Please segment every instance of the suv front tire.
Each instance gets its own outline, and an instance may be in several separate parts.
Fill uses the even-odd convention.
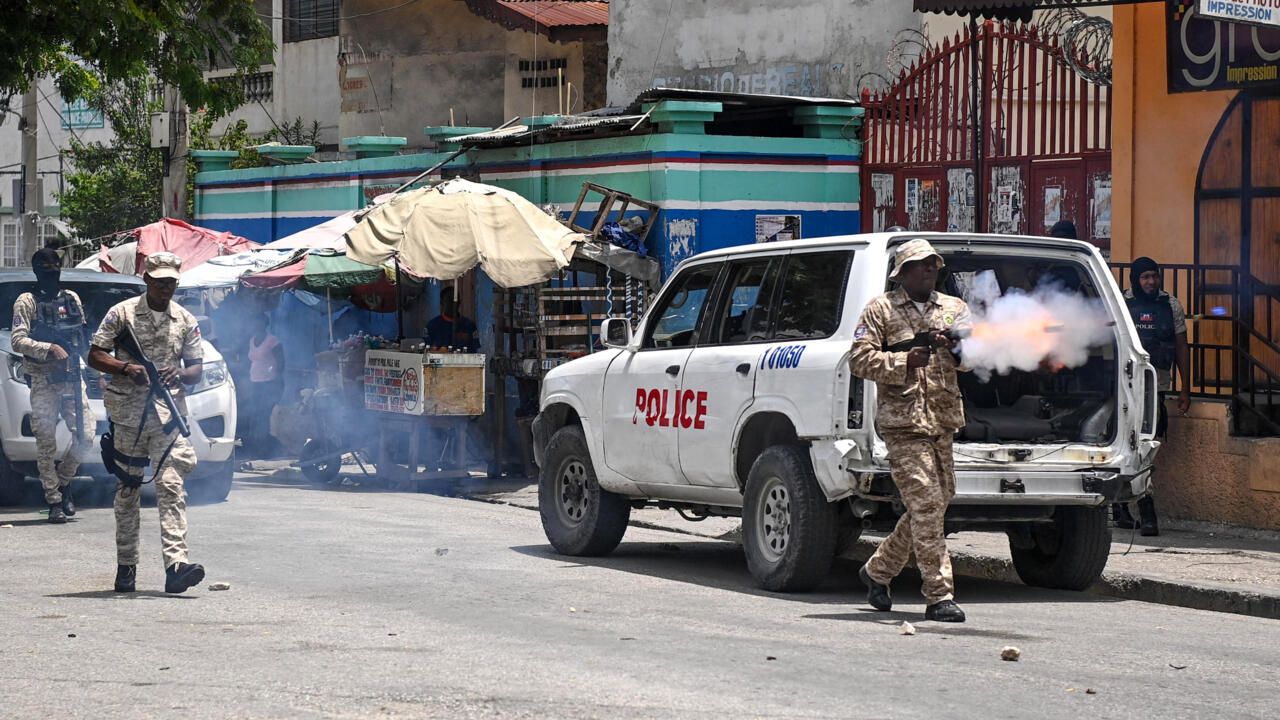
[[[602,489],[598,483],[583,430],[579,425],[562,427],[552,437],[546,448],[539,484],[539,510],[545,534],[557,552],[572,556],[605,556],[617,547],[626,530],[630,513],[630,505],[626,498]]]
[[[743,543],[749,570],[764,589],[779,592],[798,592],[813,589],[829,572],[835,555],[836,537],[836,512],[819,489],[810,460],[801,447],[777,445],[768,448],[756,459],[749,473],[745,489],[743,515]]]

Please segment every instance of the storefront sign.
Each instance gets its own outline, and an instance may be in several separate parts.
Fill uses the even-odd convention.
[[[1170,93],[1212,90],[1278,88],[1280,84],[1280,27],[1275,28],[1211,19],[1201,14],[1192,0],[1182,0],[1167,4],[1168,89]],[[1250,0],[1252,5],[1280,6],[1280,0]],[[1280,20],[1280,7],[1275,7],[1272,15]],[[1200,0],[1210,4],[1213,0]]]
[[[1255,23],[1280,27],[1280,0],[1199,0],[1199,14],[1205,17],[1237,22]]]

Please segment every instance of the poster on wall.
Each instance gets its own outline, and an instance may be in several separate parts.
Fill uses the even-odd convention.
[[[1196,0],[1175,0],[1166,4],[1168,93],[1232,89],[1257,89],[1280,88],[1280,28],[1262,26],[1210,18],[1200,13]],[[1261,3],[1256,0],[1252,4],[1276,5],[1269,1]],[[1273,13],[1280,17],[1280,8]],[[1245,4],[1237,0],[1236,5]]]
[[[1013,216],[1013,186],[1005,185],[997,187],[997,205],[996,222],[1007,223],[1012,222]]]
[[[947,215],[949,232],[974,232],[974,200],[975,196],[974,185],[974,174],[971,168],[952,168],[947,171],[948,194]]]
[[[873,213],[872,232],[882,232],[897,222],[891,222],[890,213],[894,213],[894,175],[886,173],[873,173],[871,177],[871,184],[873,196]]]
[[[1045,232],[1049,230],[1062,219],[1062,214],[1064,194],[1063,187],[1059,186],[1044,186],[1043,224]]]
[[[1105,177],[1097,177],[1093,178],[1092,221],[1093,235],[1095,239],[1111,239],[1111,216],[1112,181],[1109,175]]]
[[[775,242],[801,239],[801,215],[756,215],[755,228],[756,243]]]
[[[919,213],[920,181],[918,178],[907,178],[905,182],[906,192],[906,214],[910,217],[914,217]]]

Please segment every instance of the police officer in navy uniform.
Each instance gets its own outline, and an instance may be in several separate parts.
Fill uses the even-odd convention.
[[[1125,294],[1127,305],[1143,346],[1156,370],[1158,389],[1162,394],[1172,390],[1172,370],[1176,366],[1181,385],[1177,402],[1179,414],[1186,414],[1190,404],[1190,369],[1185,312],[1179,301],[1161,289],[1162,276],[1159,264],[1149,257],[1140,257],[1131,264],[1130,281],[1131,287]],[[1149,495],[1138,501],[1140,531],[1143,536],[1159,535],[1154,499]],[[1118,526],[1131,529],[1135,523],[1126,506],[1116,505],[1112,510]],[[1167,428],[1167,415],[1163,401],[1158,406],[1157,436],[1163,438]]]

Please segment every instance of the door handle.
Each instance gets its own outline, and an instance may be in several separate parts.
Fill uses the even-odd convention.
[[[680,365],[672,365],[666,368],[666,372],[668,375],[675,376],[679,374],[680,369]]]
[[[750,374],[751,364],[749,363],[742,363],[736,367],[736,372],[744,376]]]

